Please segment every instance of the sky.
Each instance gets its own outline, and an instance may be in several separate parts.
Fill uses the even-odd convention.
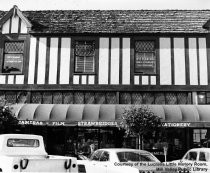
[[[210,0],[0,0],[0,10],[7,11],[11,9],[16,4],[21,11],[30,10],[92,10],[132,10],[151,9],[155,10],[164,9],[187,9],[191,10],[198,9],[210,9]]]

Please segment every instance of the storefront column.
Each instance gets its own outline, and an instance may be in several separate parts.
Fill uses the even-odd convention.
[[[198,92],[192,92],[192,104],[197,105],[198,104],[197,93]]]
[[[186,129],[186,135],[185,133],[186,139],[186,143],[185,141],[186,145],[186,149],[185,147],[186,150],[190,149],[190,139],[191,141],[190,134],[190,130],[188,126]]]

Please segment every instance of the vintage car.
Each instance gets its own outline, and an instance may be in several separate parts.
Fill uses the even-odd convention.
[[[68,157],[52,155],[48,155],[45,149],[43,140],[42,136],[37,135],[15,134],[4,134],[0,136],[0,172],[8,173],[17,172],[42,172],[49,173],[58,172],[62,173],[67,172],[78,173],[77,159],[73,157]]]
[[[109,148],[107,149],[99,149],[94,152],[91,156],[89,160],[78,160],[78,164],[84,164],[86,169],[87,167],[86,173],[91,173],[95,171],[97,172],[104,173],[108,173],[114,170],[119,172],[120,173],[131,173],[135,172],[142,173],[149,173],[164,172],[164,164],[163,164],[153,155],[150,152],[142,150],[123,148]],[[102,170],[101,167],[106,167],[106,170]],[[167,172],[171,172],[173,171],[169,171]]]
[[[187,173],[210,173],[210,148],[195,148],[187,151],[185,155],[184,155],[182,159],[178,160],[171,161],[174,163],[176,163],[176,164],[178,168],[178,172],[183,172],[183,171]]]

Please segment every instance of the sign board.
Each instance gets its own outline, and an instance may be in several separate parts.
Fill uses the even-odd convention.
[[[85,127],[89,127],[93,126],[94,127],[116,127],[118,124],[118,122],[114,121],[77,121],[79,122],[70,121],[72,122],[68,121],[43,121],[27,120],[19,120],[19,124],[22,125],[28,125],[43,126],[47,126],[45,125],[52,126],[74,126]]]
[[[155,73],[156,66],[155,55],[152,53],[136,53],[135,60],[135,72],[142,72],[151,74]]]
[[[19,120],[19,124],[22,125],[28,125],[43,126],[47,125],[52,126],[72,126],[89,127],[93,126],[96,127],[107,127],[105,126],[112,127],[117,127],[119,122],[115,121],[45,121],[27,120]],[[163,122],[162,125],[164,127],[170,128],[168,127],[177,128],[195,127],[210,127],[210,122],[192,122],[194,123],[186,122],[176,122],[172,123],[168,122]]]
[[[21,72],[22,70],[23,59],[23,55],[21,54],[5,54],[4,63],[4,71],[7,72]]]

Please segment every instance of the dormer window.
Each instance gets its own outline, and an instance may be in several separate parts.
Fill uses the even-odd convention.
[[[23,64],[24,48],[24,42],[22,41],[16,41],[12,42],[5,42],[4,47],[3,65],[2,72],[5,73],[22,73],[23,68]]]

